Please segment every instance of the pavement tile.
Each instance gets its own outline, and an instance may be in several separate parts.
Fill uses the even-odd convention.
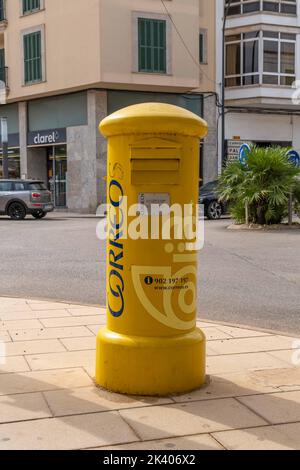
[[[28,341],[22,342],[11,342],[6,345],[6,356],[16,356],[32,354],[54,353],[57,352],[64,352],[65,350],[64,346],[57,340],[53,340]]]
[[[72,315],[65,309],[63,310],[54,310],[34,311],[30,310],[17,312],[9,312],[4,314],[4,313],[0,314],[0,321],[15,320],[28,320],[35,319],[50,318],[67,317]]]
[[[11,330],[30,329],[39,328],[42,326],[38,319],[20,320],[16,320],[0,321],[0,330]]]
[[[213,327],[211,328],[215,327],[219,327],[219,325],[213,322],[207,322],[201,321],[197,321],[197,327],[202,329],[208,327],[206,328]]]
[[[105,413],[58,418],[0,425],[0,450],[76,450],[137,441],[137,437],[130,428],[121,418],[116,412]]]
[[[207,327],[203,328],[202,329],[206,337],[207,341],[219,340],[224,339],[229,339],[230,337],[229,335],[224,332],[223,332],[217,328],[213,327],[205,328]]]
[[[189,436],[179,438],[156,440],[158,441],[137,442],[135,443],[122,445],[103,448],[99,448],[99,450],[124,451],[156,450],[169,451],[188,451],[201,450],[205,451],[216,450],[223,450],[223,447],[219,444],[210,436],[206,434],[201,435]]]
[[[237,372],[243,372],[246,370],[259,370],[271,368],[279,368],[287,367],[287,364],[283,361],[272,356],[268,353],[263,352],[261,353],[237,354],[224,356],[208,357],[207,364],[207,370],[208,374],[212,375],[225,374],[231,374]]]
[[[4,304],[0,303],[0,319],[2,315],[5,315],[11,313],[11,314],[19,312],[30,312],[31,310],[29,305],[25,303],[13,304],[8,304],[10,303]]]
[[[223,430],[252,427],[258,426],[266,424],[266,422],[233,399],[225,399],[223,400],[216,400],[184,404],[171,405],[138,409],[125,410],[121,410],[120,413],[124,418],[143,440],[148,440],[195,434],[208,433]]]
[[[34,371],[41,370],[47,370],[64,368],[81,367],[86,367],[84,366],[92,367],[95,371],[95,366],[96,356],[95,351],[76,351],[74,352],[70,352],[56,353],[37,355],[31,355],[26,357],[31,369]]]
[[[18,298],[0,297],[0,301],[1,305],[14,305],[23,304],[27,305],[29,301],[26,299]]]
[[[0,416],[0,423],[5,423],[23,421],[47,418],[51,417],[52,415],[44,398],[41,393],[32,393],[28,394],[20,394],[16,395],[4,396],[0,397],[0,407],[1,411]],[[0,433],[1,436],[1,430]]]
[[[218,352],[213,349],[210,345],[210,344],[209,340],[206,345],[206,355],[209,356],[218,356]]]
[[[79,316],[83,316],[102,315],[106,315],[106,310],[105,308],[91,307],[86,307],[78,306],[74,308],[74,306],[68,308],[68,312],[74,317]]]
[[[196,391],[186,394],[172,397],[176,402],[183,403],[204,400],[209,400],[221,398],[240,397],[238,396],[256,395],[260,393],[271,393],[277,391],[276,387],[266,384],[262,378],[260,380],[251,373],[244,373],[240,374],[236,374],[224,376],[210,376],[210,383],[206,386]]]
[[[272,424],[282,424],[300,421],[300,391],[293,391],[289,392],[284,392],[266,395],[261,395],[250,397],[239,398],[239,401],[258,414]]]
[[[16,356],[18,357],[5,357],[3,362],[3,360],[2,356],[0,359],[2,359],[0,362],[0,381],[1,379],[1,375],[3,374],[7,374],[30,371],[30,369],[24,357],[20,356]],[[4,362],[4,364],[1,363]]]
[[[271,450],[300,450],[300,441],[299,437],[300,433],[300,423],[295,424],[289,424],[277,426],[269,426],[260,428],[213,433],[213,436],[225,447],[230,450],[264,450],[262,451]]]
[[[218,325],[218,329],[222,331],[235,338],[243,338],[260,337],[264,337],[269,336],[272,334],[262,331],[258,331],[247,329],[228,326],[220,325]]]
[[[90,337],[80,338],[71,338],[61,339],[61,342],[65,347],[68,351],[78,351],[91,350],[95,350],[96,346],[96,340],[94,335]]]
[[[11,342],[11,339],[8,333],[9,332],[4,331],[0,331],[0,342],[6,342],[4,343]]]
[[[94,387],[79,388],[71,390],[62,390],[47,392],[45,394],[46,399],[55,417],[56,416],[76,415],[78,414],[110,411],[122,409],[131,408],[161,405],[174,403],[171,399],[165,398],[146,398],[133,397],[112,393],[92,386]]]
[[[285,368],[252,372],[253,378],[258,381],[262,381],[266,384],[274,387],[282,391],[287,391],[300,390],[300,370],[299,366],[294,368]]]
[[[74,327],[56,328],[52,328],[46,329],[42,326],[38,329],[10,330],[11,338],[12,336],[13,341],[25,341],[38,340],[55,339],[75,337],[77,338],[82,337],[92,337],[92,332],[88,328],[84,327]]]
[[[45,328],[65,327],[80,326],[95,325],[97,324],[101,325],[105,324],[103,320],[107,320],[103,316],[99,315],[95,315],[93,316],[72,317],[58,318],[46,319],[42,319],[41,322]]]
[[[101,328],[102,327],[106,325],[106,321],[102,323],[104,324],[102,325],[97,324],[95,325],[88,325],[88,329],[95,335],[99,334],[98,333]]]
[[[29,305],[31,310],[35,311],[56,310],[68,309],[70,305],[71,304],[64,303],[46,302],[42,302],[40,303],[32,303]]]
[[[296,351],[290,348],[285,349],[287,350],[277,351],[272,351],[268,353],[271,357],[275,358],[282,361],[287,365],[285,366],[294,367],[299,367],[300,369],[300,362],[299,351]],[[294,363],[295,359],[298,362]]]
[[[290,349],[295,339],[290,338],[286,337],[274,336],[269,336],[267,337],[241,338],[231,339],[219,341],[212,341],[210,345],[215,350],[220,354],[238,354],[242,353],[276,351],[281,350]]]
[[[32,372],[27,372],[16,374],[8,374],[0,376],[0,396],[7,395],[37,392],[66,389],[73,389],[77,387],[87,387],[92,385],[93,383],[91,379],[85,371],[81,368],[75,368],[71,369],[64,369],[48,371]]]

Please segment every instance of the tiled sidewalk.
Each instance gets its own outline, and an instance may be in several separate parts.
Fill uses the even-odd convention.
[[[200,323],[208,338],[208,372],[212,382],[205,388],[190,394],[159,399],[128,397],[112,394],[96,388],[93,382],[95,363],[95,336],[100,326],[105,324],[105,313],[103,309],[74,305],[17,299],[0,298],[0,340],[5,342],[6,360],[0,357],[0,450],[23,449],[99,449],[193,450],[252,449],[300,449],[300,352],[293,350],[295,338],[209,323]]]

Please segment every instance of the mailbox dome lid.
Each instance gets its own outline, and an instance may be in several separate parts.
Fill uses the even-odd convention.
[[[206,136],[208,131],[208,126],[206,122],[195,114],[187,110],[173,105],[158,103],[144,103],[131,106],[120,110],[109,116],[102,121],[99,127],[100,131],[105,137],[109,137],[119,135],[142,134],[176,134],[201,138]]]

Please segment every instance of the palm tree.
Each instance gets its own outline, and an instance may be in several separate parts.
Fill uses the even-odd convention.
[[[253,146],[248,154],[247,164],[243,164],[239,162],[228,164],[220,178],[219,185],[219,193],[221,198],[229,202],[233,218],[239,223],[244,223],[246,219],[246,207],[248,207],[249,217],[249,222],[263,225],[280,223],[287,214],[289,197],[291,190],[300,204],[300,180],[296,177],[300,175],[300,169],[295,167],[289,160],[287,156],[288,149],[279,147],[262,148]]]

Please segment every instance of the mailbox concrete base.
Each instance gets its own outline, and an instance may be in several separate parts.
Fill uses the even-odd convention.
[[[164,396],[171,394],[189,392],[199,388],[204,385],[206,378],[205,372],[206,368],[206,341],[204,333],[199,329],[185,335],[164,338],[142,337],[135,337],[120,335],[105,328],[99,332],[97,339],[97,360],[96,381],[97,385],[114,392],[126,394],[148,396]]]

